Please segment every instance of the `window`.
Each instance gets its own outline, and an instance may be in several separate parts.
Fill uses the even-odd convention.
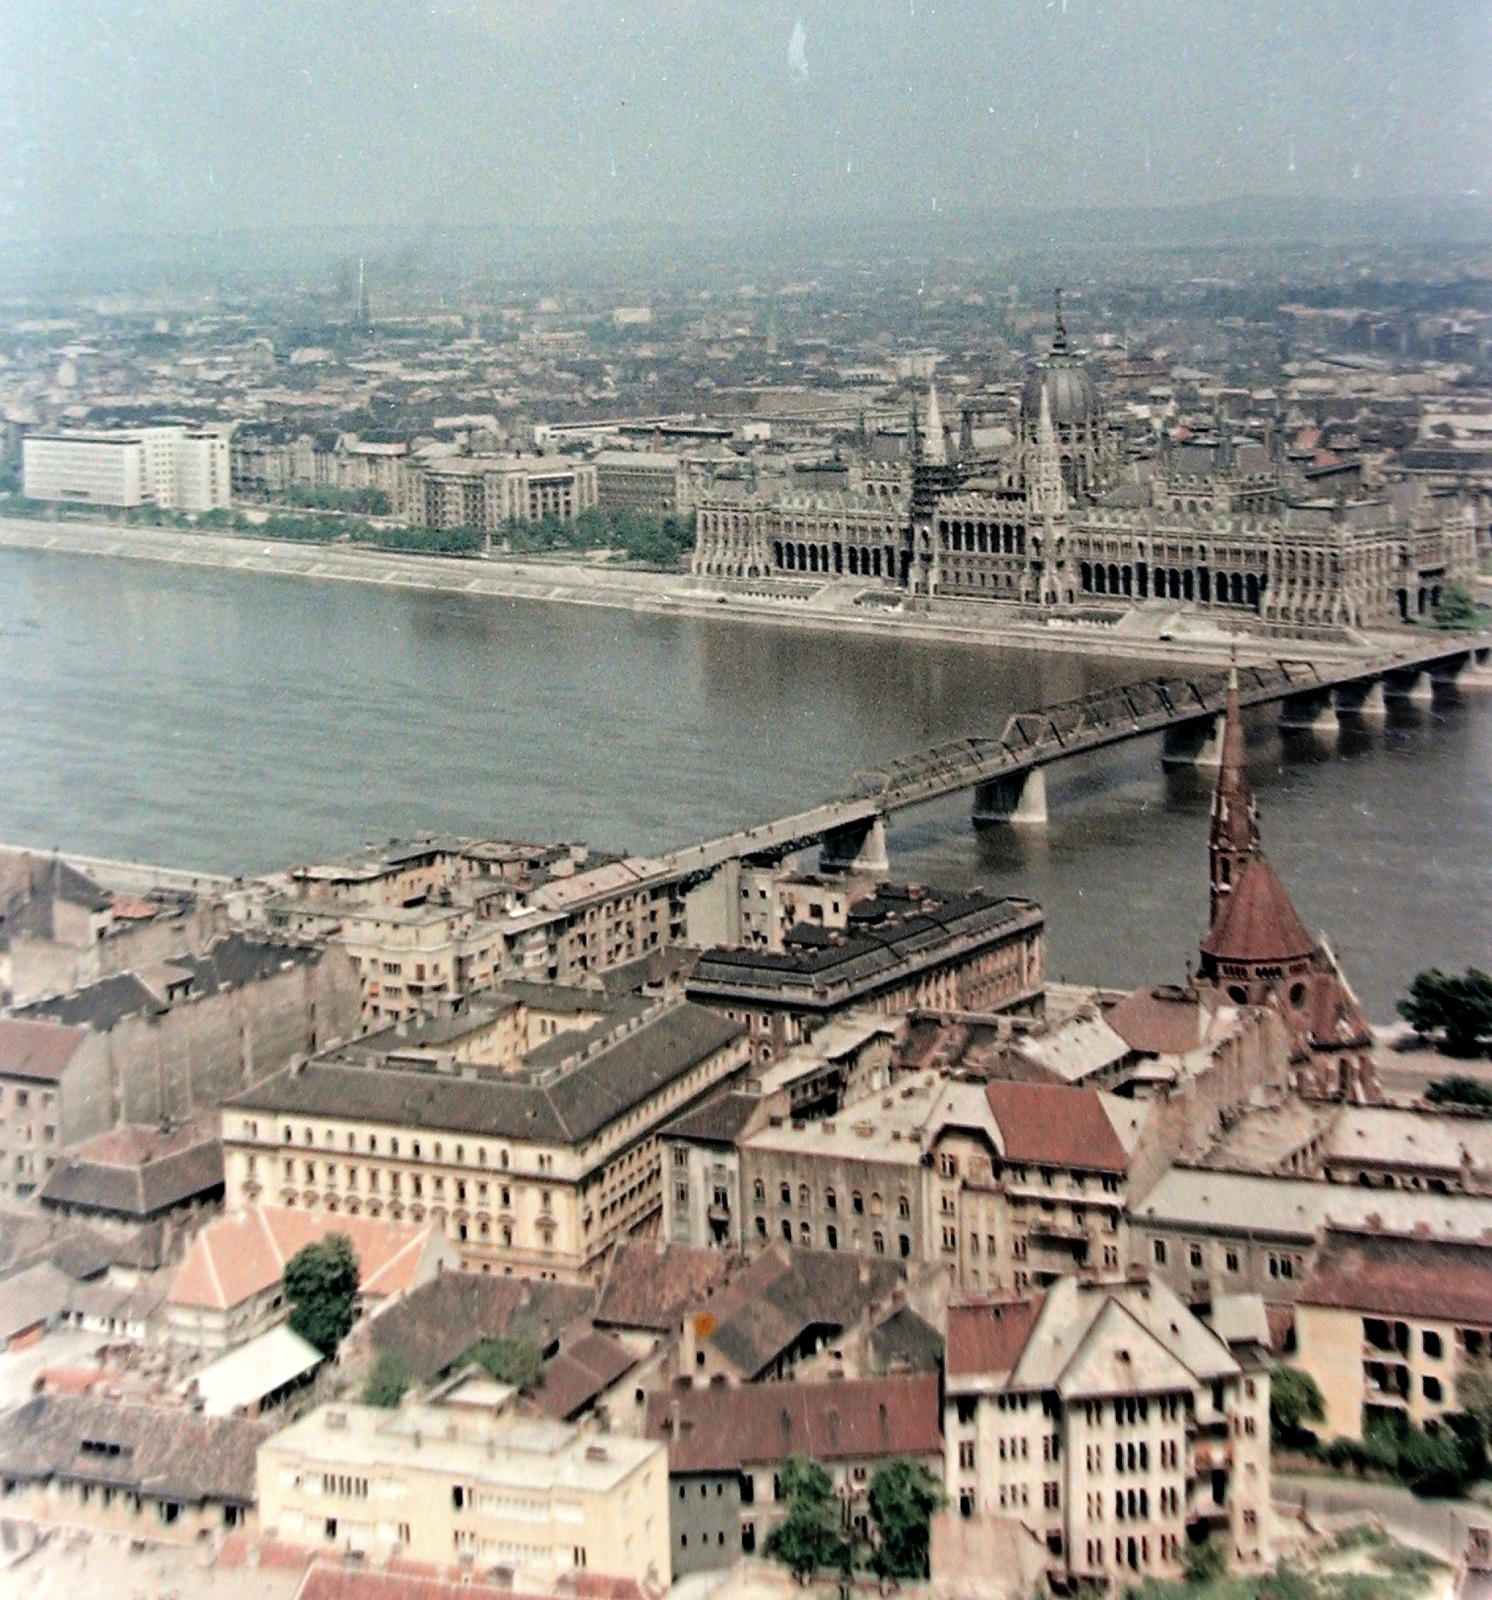
[[[754,1184],[754,1197],[759,1204],[765,1202],[765,1185],[763,1179],[757,1178]]]
[[[1226,1252],[1225,1257],[1226,1270],[1230,1273],[1237,1273],[1239,1270],[1239,1256],[1237,1251],[1231,1249]]]
[[[1422,1380],[1423,1397],[1428,1401],[1435,1403],[1440,1403],[1443,1397],[1443,1391],[1441,1381],[1438,1377],[1426,1374]]]
[[[827,1247],[831,1250],[837,1250],[838,1246],[838,1238],[837,1229],[833,1224],[829,1224],[826,1228],[826,1239]]]
[[[782,1205],[787,1206],[791,1204],[791,1189],[789,1184],[785,1182],[780,1185],[780,1200]]]
[[[1440,1359],[1443,1354],[1443,1343],[1441,1335],[1437,1332],[1427,1329],[1422,1332],[1422,1348],[1425,1355],[1433,1359]]]
[[[959,1442],[959,1467],[965,1469],[973,1469],[976,1464],[976,1453],[975,1440],[964,1440]]]
[[[1200,1270],[1203,1266],[1203,1254],[1200,1246],[1194,1244],[1189,1247],[1188,1257],[1191,1268]]]
[[[884,1236],[878,1231],[872,1235],[872,1247],[875,1254],[880,1255],[885,1255],[885,1243]]]
[[[761,1239],[766,1240],[768,1232],[767,1222],[764,1216],[758,1215],[755,1220],[757,1236]]]
[[[787,1219],[783,1219],[781,1225],[782,1235],[785,1241],[791,1244],[793,1238],[791,1221]]]
[[[1167,1261],[1167,1246],[1165,1241],[1156,1238],[1153,1242],[1153,1258],[1157,1265],[1165,1265]]]
[[[857,1191],[852,1193],[851,1202],[852,1213],[856,1215],[864,1215],[864,1205],[863,1196]]]
[[[837,1209],[837,1197],[834,1188],[828,1188],[825,1192],[825,1209],[830,1212],[835,1212]]]
[[[898,1217],[902,1219],[909,1219],[911,1214],[911,1209],[909,1197],[905,1194],[901,1194],[898,1199]]]

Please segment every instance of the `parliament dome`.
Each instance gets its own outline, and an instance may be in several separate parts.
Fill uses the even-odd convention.
[[[1100,408],[1097,390],[1081,356],[1071,348],[1059,306],[1050,351],[1031,366],[1023,388],[1021,400],[1022,421],[1033,430],[1039,419],[1043,389],[1045,389],[1052,423],[1057,430],[1089,428],[1098,422]]]

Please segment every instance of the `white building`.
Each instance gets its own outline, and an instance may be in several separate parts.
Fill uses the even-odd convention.
[[[197,512],[228,507],[230,500],[230,466],[228,438],[215,432],[176,426],[122,430],[41,431],[29,434],[23,441],[23,487],[29,499],[130,508],[151,502],[165,509]]]
[[[1128,1280],[1061,1279],[1042,1296],[949,1307],[945,1417],[946,1484],[950,1500],[964,1518],[1016,1518],[1045,1538],[1054,1578],[1108,1583],[1132,1573],[1173,1578],[1181,1574],[1186,1541],[1215,1534],[1234,1563],[1257,1567],[1268,1545],[1264,1527],[1270,1504],[1268,1327],[1261,1301],[1249,1295],[1216,1303],[1210,1329],[1165,1285],[1132,1275]]]

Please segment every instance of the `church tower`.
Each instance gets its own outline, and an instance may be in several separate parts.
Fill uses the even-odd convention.
[[[1212,802],[1209,847],[1210,879],[1210,923],[1216,927],[1220,911],[1236,885],[1246,864],[1257,854],[1259,843],[1256,803],[1245,771],[1245,743],[1241,720],[1236,664],[1231,671],[1224,719],[1220,768]]]

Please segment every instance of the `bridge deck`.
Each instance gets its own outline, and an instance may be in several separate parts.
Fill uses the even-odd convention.
[[[776,854],[815,843],[827,833],[868,823],[894,812],[1074,756],[1221,714],[1226,702],[1229,672],[1217,669],[1186,676],[1161,676],[1097,691],[1069,701],[1011,715],[999,737],[975,736],[947,742],[893,761],[878,771],[861,775],[849,795],[808,810],[672,853],[663,859],[678,874],[709,873],[731,858]],[[1488,650],[1488,640],[1480,635],[1452,644],[1448,639],[1416,652],[1362,658],[1349,664],[1286,658],[1237,668],[1241,703],[1252,707],[1302,694],[1375,679],[1391,672],[1430,668]]]

